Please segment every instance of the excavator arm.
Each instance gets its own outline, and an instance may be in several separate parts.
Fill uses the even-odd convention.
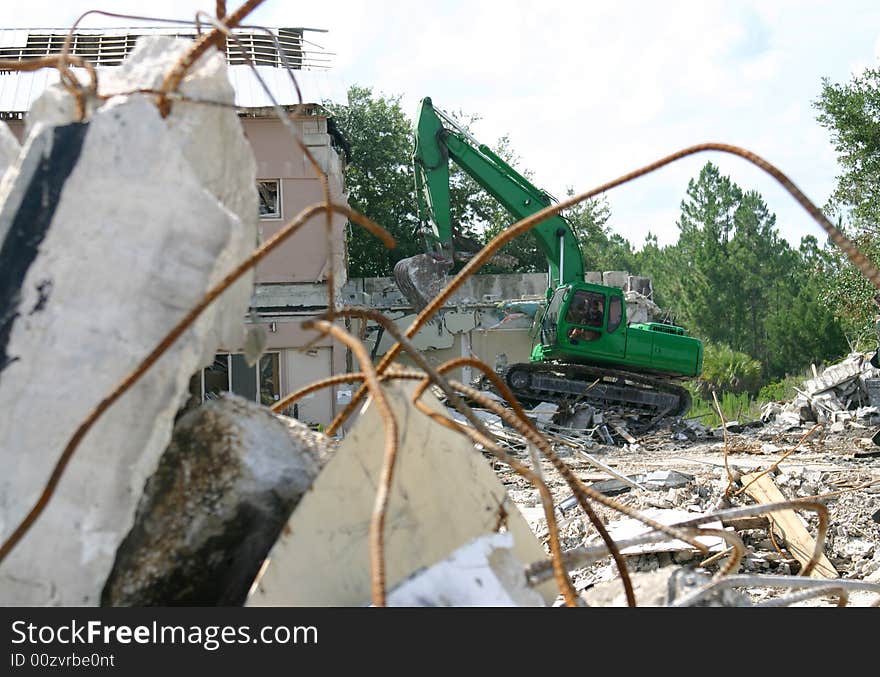
[[[534,185],[485,145],[478,142],[447,115],[434,107],[430,98],[421,100],[413,158],[417,202],[421,228],[428,254],[401,261],[395,269],[395,274],[402,289],[410,285],[424,289],[423,297],[429,298],[436,294],[436,280],[431,278],[439,272],[443,274],[452,266],[454,254],[449,182],[450,176],[449,161],[454,162],[502,205],[517,221],[535,213],[552,203],[550,196]],[[531,232],[548,263],[549,272],[548,289],[585,279],[580,245],[569,223],[562,216],[552,216],[534,227]],[[419,308],[421,299],[410,298]],[[410,279],[401,284],[404,275]]]

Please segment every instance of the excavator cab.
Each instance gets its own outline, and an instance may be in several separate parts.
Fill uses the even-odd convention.
[[[532,362],[539,362],[550,359],[575,358],[614,363],[624,361],[626,348],[625,305],[621,290],[587,283],[577,283],[557,288],[553,295],[541,320],[540,343],[534,346],[531,357]]]

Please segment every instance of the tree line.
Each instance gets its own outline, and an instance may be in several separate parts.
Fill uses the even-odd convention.
[[[720,360],[733,374],[726,388],[755,392],[760,385],[838,358],[852,349],[876,348],[875,318],[880,302],[871,286],[832,244],[807,235],[794,247],[780,236],[775,215],[758,192],[738,185],[710,161],[687,184],[677,220],[678,241],[662,247],[651,233],[639,249],[610,229],[611,209],[603,198],[586,201],[564,212],[581,242],[586,270],[623,270],[652,277],[656,303],[671,314],[673,320],[707,343],[707,361]],[[400,97],[375,95],[369,87],[350,87],[347,105],[326,105],[352,150],[346,175],[350,204],[390,230],[399,246],[391,251],[359,229],[350,229],[348,244],[350,276],[389,276],[397,260],[422,252],[411,165],[413,125],[400,106]],[[843,170],[824,210],[872,260],[880,259],[880,69],[870,69],[843,85],[824,80],[815,105],[818,122],[829,130]],[[457,248],[475,250],[512,223],[512,217],[457,167],[451,167],[451,203]],[[483,272],[544,272],[547,264],[530,237],[514,239],[501,251],[518,261],[513,267],[487,266]],[[514,167],[521,163],[504,136],[492,148]],[[456,117],[466,129],[478,118],[459,113]]]

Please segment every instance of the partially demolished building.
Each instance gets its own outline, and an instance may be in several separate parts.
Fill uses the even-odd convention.
[[[289,112],[299,106],[294,124],[310,152],[327,176],[333,200],[344,198],[342,138],[333,135],[322,102],[345,102],[345,93],[330,71],[332,56],[311,40],[321,32],[303,28],[278,28],[267,34],[261,31],[239,31],[226,43],[229,80],[235,92],[235,109],[255,159],[259,200],[259,242],[264,242],[306,206],[322,199],[322,186],[303,150],[299,148],[276,114],[274,104]],[[213,363],[194,378],[190,386],[193,404],[228,390],[265,405],[310,382],[345,369],[345,353],[325,337],[309,346],[307,351],[298,350],[309,341],[299,326],[302,320],[326,311],[326,285],[332,269],[337,286],[345,284],[345,218],[337,213],[332,218],[333,255],[327,256],[325,226],[316,219],[305,227],[294,242],[285,243],[256,267],[254,295],[247,323],[263,328],[266,350],[258,365],[248,365],[243,354],[244,333],[239,343],[221,346]],[[78,29],[72,35],[71,54],[94,63],[99,78],[117,69],[141,37],[158,36],[192,39],[198,36],[193,26]],[[34,101],[60,77],[53,68],[31,71],[0,71],[0,116],[20,142],[28,129],[27,113]],[[29,60],[59,54],[69,31],[65,29],[0,29],[0,59]],[[335,413],[335,399],[331,389],[297,404],[297,415],[311,423],[327,425]],[[286,66],[296,71],[296,83],[288,76]],[[255,65],[253,70],[244,55]],[[264,91],[261,80],[270,88]]]

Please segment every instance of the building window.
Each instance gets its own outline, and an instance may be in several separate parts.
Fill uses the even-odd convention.
[[[260,219],[281,219],[281,207],[280,184],[279,180],[262,180],[257,182],[259,198]]]
[[[266,353],[261,357],[258,365],[249,366],[242,354],[233,354],[221,353],[216,355],[212,364],[201,371],[199,400],[216,399],[223,392],[231,392],[253,401],[258,401],[265,405],[270,405],[280,399],[280,366],[279,353]]]

